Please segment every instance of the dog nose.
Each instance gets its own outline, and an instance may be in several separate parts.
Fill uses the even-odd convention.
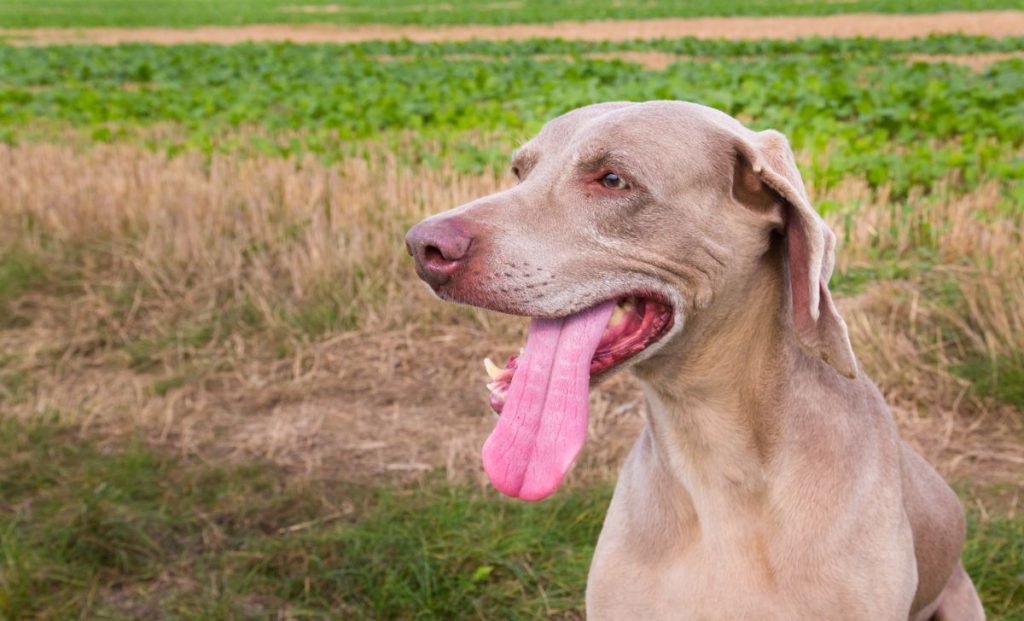
[[[472,237],[451,221],[440,220],[432,222],[424,221],[413,227],[406,236],[406,249],[414,257],[417,274],[426,282],[435,289],[448,282],[465,257],[472,242]]]

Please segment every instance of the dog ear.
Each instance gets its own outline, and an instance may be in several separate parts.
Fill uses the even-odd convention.
[[[849,379],[857,376],[857,366],[848,335],[846,324],[833,303],[828,287],[828,282],[834,266],[835,235],[811,206],[791,149],[784,135],[772,129],[738,138],[733,193],[738,200],[754,210],[778,216],[772,206],[782,203],[781,223],[786,237],[788,277],[792,303],[793,323],[800,344],[808,352],[819,357]]]

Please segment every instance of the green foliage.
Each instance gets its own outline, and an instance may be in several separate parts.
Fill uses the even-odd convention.
[[[0,423],[0,616],[6,619],[53,618],[255,618],[442,619],[505,619],[577,618],[581,611],[586,572],[610,494],[607,487],[568,489],[539,505],[502,500],[496,493],[432,484],[417,490],[383,491],[295,483],[269,467],[220,467],[198,460],[173,458],[133,443],[115,450],[103,449],[58,426],[39,422],[29,425],[8,421]],[[1024,609],[1024,519],[972,517],[964,558],[994,621],[1020,619]]]
[[[829,283],[830,290],[834,293],[841,295],[849,295],[862,292],[867,285],[876,282],[888,280],[902,280],[915,273],[920,273],[928,269],[932,266],[926,263],[915,262],[909,265],[905,263],[884,258],[869,266],[858,266],[845,271],[836,271]]]
[[[925,37],[898,39],[824,37],[815,36],[793,40],[764,38],[758,39],[709,39],[690,37],[610,41],[606,40],[536,39],[522,41],[481,39],[466,41],[419,43],[408,40],[388,41],[371,41],[344,46],[357,54],[378,54],[422,57],[450,57],[454,55],[476,55],[507,56],[536,54],[569,55],[623,51],[655,51],[687,56],[710,56],[716,58],[743,56],[843,55],[886,55],[916,53],[947,54],[966,54],[986,52],[1010,52],[1024,49],[1024,36],[999,38],[956,34],[935,34]]]
[[[36,386],[37,378],[32,374],[28,372],[18,364],[21,358],[16,354],[1,353],[0,358],[0,404],[22,402],[30,398]]]
[[[355,618],[376,619],[430,618],[435,619],[491,618],[500,609],[504,618],[515,619],[557,616],[580,609],[588,560],[598,534],[608,496],[603,489],[594,494],[569,494],[539,505],[513,503],[459,489],[441,488],[410,494],[383,494],[376,507],[351,526],[314,530],[301,535],[248,548],[255,559],[247,571],[262,584],[278,584],[282,596],[315,610],[329,609],[333,603],[342,601]]]
[[[968,536],[963,555],[964,565],[978,590],[990,620],[1021,621],[1024,617],[1024,518],[983,520],[975,513],[968,513]]]
[[[44,273],[43,268],[33,256],[26,252],[16,251],[9,251],[0,257],[0,303],[4,303],[19,296],[26,291],[38,286],[44,281]]]
[[[12,304],[27,292],[44,286],[47,281],[46,272],[43,265],[32,254],[20,250],[12,249],[0,254],[0,327],[10,327],[23,321],[24,317],[13,309]]]
[[[492,0],[471,0],[454,3],[431,3],[418,0],[178,0],[170,3],[133,0],[6,0],[0,7],[0,27],[172,26],[191,27],[210,24],[223,25],[306,22],[435,24],[548,22],[562,20],[624,19],[712,15],[814,15],[861,12],[920,13],[948,10],[975,10],[1021,8],[1020,0],[846,0],[842,2],[794,2],[790,0],[762,0],[755,3],[738,0],[724,0],[713,3],[690,0],[621,0],[615,3],[590,3],[583,0],[523,0],[519,2],[496,2]],[[311,10],[294,10],[304,6]]]
[[[314,518],[324,510],[320,496],[257,467],[225,468],[179,460],[133,445],[111,452],[79,439],[74,433],[41,421],[27,425],[8,420],[0,422],[0,617],[6,619],[63,618],[161,618],[144,613],[148,608],[127,609],[140,603],[150,586],[158,589],[149,595],[159,604],[161,581],[171,577],[171,604],[164,611],[179,610],[201,618],[219,598],[212,582],[222,577],[217,567],[250,538],[271,537],[278,527]],[[191,589],[203,590],[210,602],[190,598]]]
[[[714,106],[760,127],[774,127],[787,133],[796,148],[829,153],[814,160],[806,172],[817,187],[828,187],[853,174],[876,186],[888,186],[896,199],[951,175],[967,190],[984,178],[1018,179],[1024,176],[1024,159],[1018,154],[1024,135],[1024,59],[1009,59],[978,73],[958,65],[913,63],[879,50],[877,43],[828,40],[765,44],[686,41],[687,50],[712,54],[726,46],[745,54],[763,44],[801,53],[684,59],[659,72],[616,60],[547,58],[530,55],[568,45],[564,42],[478,44],[485,49],[496,47],[508,56],[451,58],[436,52],[444,47],[375,44],[358,46],[270,44],[173,46],[59,47],[40,49],[0,47],[0,73],[9,88],[0,91],[0,128],[15,136],[21,127],[47,119],[89,130],[94,141],[109,141],[134,126],[168,122],[187,129],[187,145],[162,144],[163,148],[238,149],[226,136],[254,126],[262,129],[250,147],[281,154],[312,152],[330,158],[352,148],[349,140],[408,130],[428,139],[487,129],[530,133],[553,116],[579,106],[605,100],[683,99]],[[474,150],[456,146],[461,168],[487,166],[505,158],[504,152]],[[956,47],[964,38],[948,37],[905,44],[907,48]],[[413,50],[413,57],[395,56],[384,63],[376,50]]]
[[[995,358],[976,356],[958,365],[954,369],[958,374],[971,381],[973,390],[979,394],[996,398],[1014,405],[1024,414],[1024,352],[1014,356],[1003,356]]]

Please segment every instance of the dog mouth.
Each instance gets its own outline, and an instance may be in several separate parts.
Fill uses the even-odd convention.
[[[485,359],[491,407],[501,415],[494,430],[483,447],[484,468],[495,487],[507,495],[527,500],[537,500],[548,496],[557,489],[585,441],[589,414],[589,389],[593,378],[607,373],[631,360],[657,342],[672,328],[673,308],[658,298],[644,295],[628,295],[603,302],[568,316],[553,319],[535,318],[531,320],[526,346],[519,355],[510,357],[504,369],[498,367],[489,359]]]
[[[617,299],[610,318],[590,362],[589,370],[591,381],[596,382],[659,341],[671,329],[673,322],[673,311],[671,306],[657,298],[639,295],[629,295]],[[502,369],[489,358],[484,358],[484,367],[489,380],[486,386],[490,394],[489,403],[496,415],[502,413],[513,378],[519,366],[519,359],[525,350],[521,349],[519,354],[510,356]]]

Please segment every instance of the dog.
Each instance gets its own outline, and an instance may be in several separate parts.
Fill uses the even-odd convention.
[[[587,617],[593,621],[685,619],[971,621],[985,618],[979,598],[959,559],[965,536],[965,517],[956,495],[931,466],[900,438],[880,391],[861,371],[828,286],[834,262],[835,236],[811,206],[787,139],[775,130],[753,131],[723,112],[691,102],[606,102],[573,110],[550,121],[511,158],[515,186],[426,219],[412,228],[405,239],[419,276],[444,300],[532,318],[525,350],[502,369],[488,360],[492,406],[501,415],[483,450],[483,467],[500,492],[528,500],[544,498],[557,488],[585,440],[590,383],[627,367],[640,379],[645,396],[644,427],[623,467],[593,556],[586,591]]]

